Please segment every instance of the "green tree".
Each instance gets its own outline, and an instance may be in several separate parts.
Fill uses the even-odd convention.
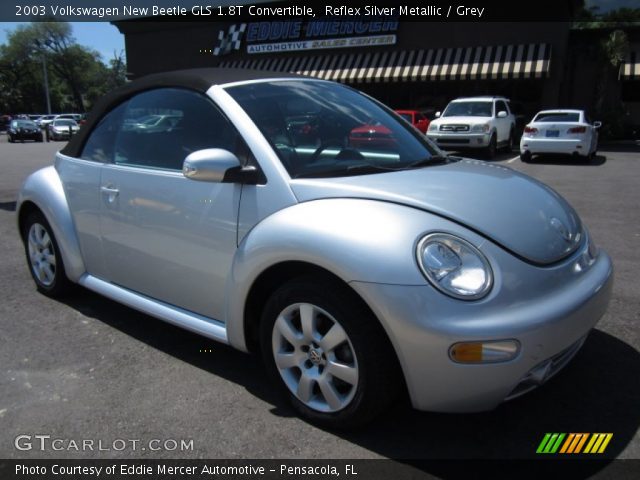
[[[628,53],[629,45],[627,34],[621,30],[614,30],[601,40],[599,46],[599,75],[595,90],[595,113],[603,122],[603,135],[613,137],[620,135],[624,127],[623,122],[625,117],[623,105],[621,101],[620,86],[618,79],[620,68]]]
[[[64,22],[39,22],[19,27],[8,35],[8,43],[0,47],[0,110],[14,112],[45,111],[42,62],[44,57],[47,64],[52,107],[56,111],[71,111],[83,112],[105,93],[126,81],[124,74],[126,67],[122,53],[115,56],[106,66],[102,61],[100,54],[94,50],[78,44],[72,35],[71,24]]]

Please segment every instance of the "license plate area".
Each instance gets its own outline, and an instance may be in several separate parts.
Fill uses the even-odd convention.
[[[551,138],[555,138],[559,137],[559,130],[547,130],[546,133],[546,137]]]

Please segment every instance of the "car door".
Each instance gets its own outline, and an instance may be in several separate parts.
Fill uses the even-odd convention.
[[[128,101],[115,142],[113,161],[103,166],[100,183],[101,211],[100,225],[103,251],[107,262],[108,280],[123,287],[175,306],[218,320],[224,320],[224,286],[237,244],[237,222],[241,188],[239,184],[198,182],[185,178],[181,171],[184,158],[194,151],[206,148],[223,148],[234,152],[242,142],[236,130],[209,98],[195,92],[179,89],[162,88],[141,93]],[[169,115],[180,118],[174,124],[168,123],[165,129],[145,129],[139,119],[150,115]]]
[[[497,134],[497,138],[498,142],[504,142],[508,140],[510,132],[510,120],[508,116],[503,118],[498,117],[499,112],[504,111],[509,115],[509,111],[504,101],[499,100],[495,102],[495,112],[494,112],[496,124]]]

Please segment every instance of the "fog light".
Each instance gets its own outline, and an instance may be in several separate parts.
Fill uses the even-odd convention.
[[[502,340],[500,341],[472,342],[463,342],[452,345],[449,350],[450,358],[454,361],[460,363],[493,363],[509,361],[516,357],[519,352],[520,346],[519,342],[515,340]]]

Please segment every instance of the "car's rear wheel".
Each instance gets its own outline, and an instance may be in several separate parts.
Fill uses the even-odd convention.
[[[283,392],[298,413],[310,421],[331,428],[350,428],[364,424],[383,411],[395,398],[398,388],[399,374],[395,354],[379,323],[369,310],[344,287],[313,277],[303,277],[287,283],[278,289],[268,301],[261,320],[261,349],[269,374],[281,387]]]
[[[511,129],[507,143],[505,146],[505,151],[510,154],[513,150],[515,141],[515,134],[514,129]]]
[[[38,290],[47,296],[58,297],[68,292],[71,284],[66,275],[60,252],[51,228],[43,214],[37,211],[30,213],[23,225],[23,238],[27,260],[32,277]]]
[[[527,150],[528,151],[522,152],[520,154],[520,158],[522,162],[529,163],[532,161],[532,156],[531,152]]]

